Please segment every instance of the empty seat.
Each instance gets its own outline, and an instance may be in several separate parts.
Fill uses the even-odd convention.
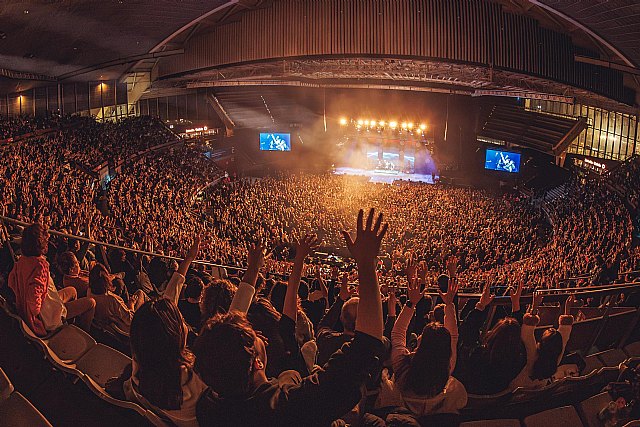
[[[628,345],[624,347],[624,352],[630,357],[640,357],[640,341],[636,341],[636,342],[629,344]]]
[[[611,396],[605,392],[597,395],[585,400],[579,404],[579,407],[585,427],[602,427],[602,422],[598,418],[598,414],[611,400]]]
[[[66,325],[50,338],[42,339],[63,363],[71,364],[78,360],[83,355],[92,347],[96,345],[96,341],[91,336],[81,329],[72,325]]]
[[[520,427],[520,421],[515,419],[504,419],[500,420],[484,420],[465,422],[459,425],[461,427]]]
[[[627,356],[622,349],[612,349],[606,351],[595,354],[602,362],[604,366],[614,367],[625,361],[627,358]]]
[[[617,347],[621,342],[623,338],[633,325],[636,317],[636,310],[632,309],[627,309],[627,311],[617,310],[607,318],[604,326],[597,338],[595,345],[599,350],[604,350]]]
[[[23,396],[18,392],[13,392],[8,398],[0,402],[0,422],[3,426],[20,427],[51,427],[51,425],[43,415]]]
[[[602,367],[591,379],[593,384],[597,385],[601,385],[602,388],[612,382],[616,381],[619,377],[620,371],[617,367]]]
[[[574,323],[573,325],[571,334],[565,350],[566,353],[579,352],[586,355],[589,350],[595,335],[598,329],[604,321],[602,317],[595,317],[586,320]]]
[[[127,365],[131,363],[131,359],[127,356],[107,346],[100,344],[96,344],[76,362],[76,368],[81,372],[89,376],[98,384],[103,387],[110,378],[119,376]]]
[[[603,367],[604,365],[602,361],[596,356],[598,355],[591,355],[584,358],[586,364],[584,370],[583,368],[582,374],[586,375]]]
[[[565,426],[578,427],[583,425],[578,414],[573,406],[566,406],[549,410],[529,416],[524,419],[524,425],[527,427],[556,427]]]

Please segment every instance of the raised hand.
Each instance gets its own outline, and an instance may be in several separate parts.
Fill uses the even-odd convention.
[[[412,255],[411,254],[407,260],[405,268],[405,273],[407,277],[407,281],[410,282],[416,278],[418,266],[417,262],[414,259]]]
[[[195,260],[200,249],[200,243],[201,241],[199,237],[195,237],[195,238],[185,258],[192,261]]]
[[[374,208],[370,209],[365,225],[363,220],[364,212],[362,209],[359,211],[357,220],[356,241],[352,240],[350,234],[346,231],[342,231],[346,245],[352,255],[359,264],[368,263],[374,264],[379,252],[382,240],[388,229],[388,223],[382,224],[383,215],[379,214],[375,223],[373,223],[374,213]]]
[[[516,290],[512,288],[509,295],[511,300],[512,312],[514,313],[520,311],[520,298],[522,294],[524,285],[524,281],[520,280],[518,283]]]
[[[493,300],[495,296],[490,293],[490,286],[487,282],[485,285],[480,299],[476,305],[476,308],[481,311],[482,311],[489,305],[490,305]]]
[[[265,261],[266,249],[264,245],[260,244],[251,244],[248,248],[248,261],[247,259],[248,266],[246,271],[243,277],[242,281],[251,285],[255,287],[260,270],[263,266]]]
[[[538,309],[542,302],[544,298],[544,294],[540,292],[534,292],[533,297],[533,301],[531,307],[531,311],[534,312]]]
[[[262,243],[257,245],[253,243],[248,247],[248,254],[247,259],[248,269],[255,269],[257,272],[264,264],[266,249]]]
[[[457,280],[450,280],[449,286],[447,291],[444,295],[440,289],[438,289],[438,292],[443,301],[445,305],[453,304],[454,300],[459,288],[459,284]]]
[[[446,268],[449,275],[452,278],[456,277],[457,271],[458,265],[457,267],[458,259],[455,255],[451,255],[453,256],[448,257],[446,261]]]
[[[387,301],[388,315],[388,316],[393,317],[397,316],[396,315],[396,309],[397,303],[396,288],[391,286],[389,288],[389,296]]]
[[[418,302],[423,298],[423,294],[420,290],[420,286],[416,280],[412,280],[407,283],[407,291],[408,297],[411,302],[415,308]]]
[[[566,315],[571,315],[571,309],[575,306],[576,302],[575,294],[573,294],[569,296],[565,302],[565,306],[564,313]]]
[[[341,280],[341,284],[339,294],[339,298],[344,302],[345,302],[351,298],[352,294],[353,293],[349,290],[348,283],[349,276],[346,272],[342,274]]]
[[[425,261],[421,261],[418,265],[417,272],[421,283],[424,284],[426,283],[426,278],[428,270]]]
[[[317,235],[313,234],[306,234],[303,238],[298,241],[296,248],[296,259],[303,260],[315,250],[319,245],[319,241]],[[319,267],[316,272],[319,276]]]

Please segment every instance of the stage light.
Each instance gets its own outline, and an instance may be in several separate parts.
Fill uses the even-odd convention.
[[[339,125],[345,126],[347,123],[347,119],[345,118],[340,118],[339,123],[341,124]]]
[[[358,125],[361,126],[363,125],[363,120],[361,119],[360,118],[357,122]]]
[[[370,126],[373,127],[377,126],[376,125],[376,121],[375,120],[371,120],[370,122]]]
[[[369,120],[365,120],[364,123],[366,126],[369,126]]]
[[[380,121],[378,122],[379,126],[384,127],[386,123],[384,122],[386,121]]]
[[[413,129],[413,125],[414,127],[413,122],[412,124],[411,122],[407,124],[408,129]]]
[[[401,125],[401,126],[403,129],[407,129],[407,123],[405,122],[404,121]]]
[[[395,129],[397,126],[397,122],[395,121],[391,121],[389,124],[389,126],[393,129]]]
[[[422,131],[426,130],[426,126],[427,127],[425,124],[421,124],[420,127],[420,128]]]

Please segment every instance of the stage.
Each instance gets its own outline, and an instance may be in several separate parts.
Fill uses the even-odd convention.
[[[434,184],[434,182],[431,174],[409,174],[398,171],[377,169],[373,170],[360,169],[345,167],[339,167],[334,169],[334,174],[339,175],[344,175],[367,176],[370,182],[379,183],[386,183],[391,184],[397,180],[401,180]]]

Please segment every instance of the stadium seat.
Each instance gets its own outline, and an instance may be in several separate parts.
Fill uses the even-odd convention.
[[[627,359],[627,356],[622,349],[612,349],[603,352],[597,353],[591,356],[596,356],[600,359],[604,366],[612,367],[616,367]]]
[[[624,352],[630,357],[640,357],[640,341],[635,341],[637,342],[631,343],[629,344],[624,347]]]
[[[148,410],[133,402],[125,401],[114,398],[106,392],[104,388],[94,381],[90,376],[83,374],[82,379],[89,389],[101,399],[110,404],[122,408],[134,411],[144,417],[153,425],[157,427],[170,427],[159,416]]]
[[[482,408],[494,406],[498,405],[509,400],[512,394],[512,390],[506,390],[497,394],[489,395],[480,395],[468,394],[468,402],[466,408]]]
[[[619,367],[603,367],[591,378],[592,384],[599,385],[603,387],[609,384],[609,383],[617,380],[620,373]]]
[[[0,402],[0,422],[3,426],[18,427],[51,427],[51,425],[43,415],[22,395],[18,392],[13,392],[8,398]]]
[[[604,408],[611,400],[611,396],[605,392],[597,395],[585,400],[579,404],[578,408],[584,422],[585,427],[602,427],[602,422],[598,418],[598,414],[602,408]]]
[[[636,309],[628,308],[625,310],[615,310],[614,314],[610,314],[606,320],[603,328],[600,332],[594,345],[600,350],[605,350],[619,346],[625,335],[630,329],[636,321]]]
[[[577,412],[573,406],[565,406],[558,408],[552,409],[526,417],[523,424],[527,427],[547,427],[564,426],[579,427],[583,425]]]
[[[131,363],[131,359],[125,355],[107,346],[100,344],[96,344],[76,362],[76,368],[81,372],[91,377],[101,387],[105,387],[106,381],[111,378],[119,376],[127,365]]]
[[[594,371],[596,371],[604,366],[603,362],[596,356],[598,355],[591,355],[584,358],[586,364],[585,367],[582,372],[583,375],[586,375]]]
[[[560,379],[542,388],[536,389],[529,389],[520,387],[513,391],[511,399],[509,403],[518,404],[540,400],[546,399],[556,390],[563,386],[566,380],[564,379]]]
[[[590,372],[584,375],[576,376],[571,376],[565,377],[558,387],[553,390],[553,396],[573,395],[577,392],[585,391],[584,390],[595,381],[593,380],[597,375],[598,371],[594,369]]]
[[[9,397],[14,390],[13,385],[2,369],[0,367],[0,402],[4,400]]]
[[[88,334],[81,329],[73,325],[65,325],[54,335],[43,340],[62,362],[67,364],[71,364],[75,362],[91,348],[96,345],[96,341]]]
[[[521,424],[519,420],[511,419],[500,419],[498,420],[484,420],[465,422],[459,425],[461,427],[520,427]]]
[[[630,357],[624,361],[624,365],[625,365],[629,368],[635,369],[636,368],[640,365],[640,357]]]
[[[586,320],[574,323],[570,337],[565,350],[566,353],[579,352],[582,354],[588,354],[594,338],[603,321],[603,317],[595,317]]]

